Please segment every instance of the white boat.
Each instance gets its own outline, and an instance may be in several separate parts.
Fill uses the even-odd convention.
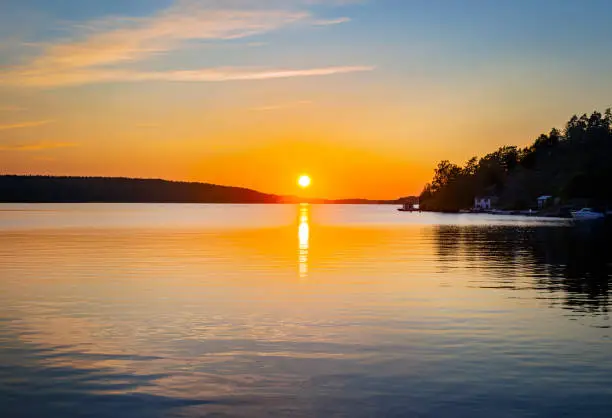
[[[571,213],[572,217],[576,220],[592,220],[601,219],[605,218],[605,214],[600,212],[597,212],[590,208],[583,208],[577,211],[571,211]]]

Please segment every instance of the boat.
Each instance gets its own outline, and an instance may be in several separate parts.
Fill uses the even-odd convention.
[[[601,219],[605,218],[605,213],[597,212],[590,208],[583,208],[577,211],[571,211],[572,218],[576,220],[594,220]]]

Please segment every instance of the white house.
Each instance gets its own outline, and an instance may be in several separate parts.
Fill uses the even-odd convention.
[[[477,210],[489,210],[493,208],[493,207],[497,202],[497,197],[493,196],[482,196],[480,197],[476,197],[474,201],[474,209]]]

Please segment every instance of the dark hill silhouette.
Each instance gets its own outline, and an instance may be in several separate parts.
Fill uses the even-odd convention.
[[[393,200],[346,199],[340,200],[314,199],[305,199],[292,196],[284,196],[262,193],[251,189],[203,183],[170,181],[158,179],[143,179],[104,177],[81,177],[22,175],[0,175],[0,203],[78,203],[93,202],[116,203],[300,203],[298,202],[341,204],[374,204],[397,203]]]
[[[0,202],[39,202],[76,203],[81,202],[140,203],[280,203],[283,198],[275,195],[261,193],[250,189],[215,185],[206,183],[199,183],[179,182],[156,179],[109,178],[101,177],[65,177],[43,176],[25,176],[5,175],[0,177]]]

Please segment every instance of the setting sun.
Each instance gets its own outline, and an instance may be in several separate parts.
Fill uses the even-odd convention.
[[[303,175],[298,178],[298,185],[302,188],[308,188],[311,184],[311,178],[307,175]]]

